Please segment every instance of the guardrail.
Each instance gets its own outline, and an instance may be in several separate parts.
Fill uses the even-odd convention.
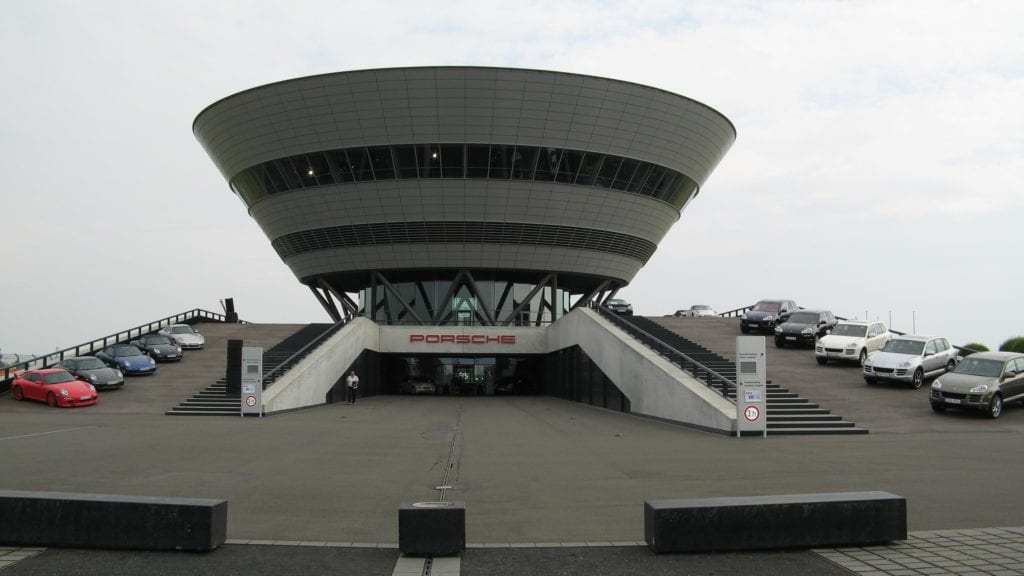
[[[698,380],[704,382],[708,387],[718,391],[727,399],[730,390],[735,390],[736,383],[707,367],[654,336],[624,319],[605,307],[601,306],[594,306],[599,313],[618,327],[623,330],[675,364]]]
[[[186,323],[202,320],[221,322],[225,321],[225,315],[197,308],[144,324],[78,345],[35,357],[27,361],[2,367],[3,372],[0,376],[0,393],[6,392],[10,387],[10,383],[15,374],[24,370],[48,367],[67,358],[87,355],[113,344],[129,341],[142,335],[151,333],[171,324]]]
[[[308,343],[279,364],[272,370],[263,376],[262,383],[263,389],[265,389],[291,368],[292,361],[305,355],[310,350],[314,349],[348,323],[351,320],[343,318]]]
[[[747,311],[752,309],[753,305],[743,307],[739,308],[725,312],[719,314],[720,317],[738,317]]]

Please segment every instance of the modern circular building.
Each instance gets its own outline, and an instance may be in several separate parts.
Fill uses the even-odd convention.
[[[554,321],[572,307],[609,297],[633,279],[735,140],[735,128],[724,115],[692,99],[650,87],[605,78],[548,71],[478,67],[427,67],[366,70],[318,75],[269,84],[226,97],[203,110],[194,121],[194,133],[283,260],[336,320],[357,313],[382,324],[451,325],[537,325]]]

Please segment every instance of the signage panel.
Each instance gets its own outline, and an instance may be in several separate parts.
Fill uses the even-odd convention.
[[[263,408],[262,395],[263,391],[262,380],[262,370],[263,348],[259,347],[242,347],[241,415],[257,415],[262,416]]]
[[[767,404],[766,353],[765,338],[758,336],[738,336],[736,340],[736,371],[737,375],[736,408],[736,426],[737,436],[752,432],[759,432],[762,436],[766,436],[767,424],[766,412]]]

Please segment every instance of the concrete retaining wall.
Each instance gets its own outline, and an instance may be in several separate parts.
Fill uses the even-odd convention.
[[[735,408],[734,404],[628,335],[619,330],[592,309],[576,309],[548,328],[548,352],[554,351],[578,344],[589,357],[620,390],[630,400],[631,412],[725,433],[732,433],[735,429]]]
[[[379,325],[362,317],[358,317],[342,328],[269,387],[264,393],[264,413],[270,413],[323,404],[326,402],[326,395],[343,374],[344,370],[351,366],[365,349],[379,350]]]

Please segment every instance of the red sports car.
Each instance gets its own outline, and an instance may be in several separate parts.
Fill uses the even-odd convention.
[[[12,384],[13,397],[17,400],[30,399],[45,402],[52,407],[64,407],[83,406],[95,404],[98,399],[98,393],[93,385],[76,379],[65,369],[48,368],[50,369],[27,370],[21,373],[15,378]]]

